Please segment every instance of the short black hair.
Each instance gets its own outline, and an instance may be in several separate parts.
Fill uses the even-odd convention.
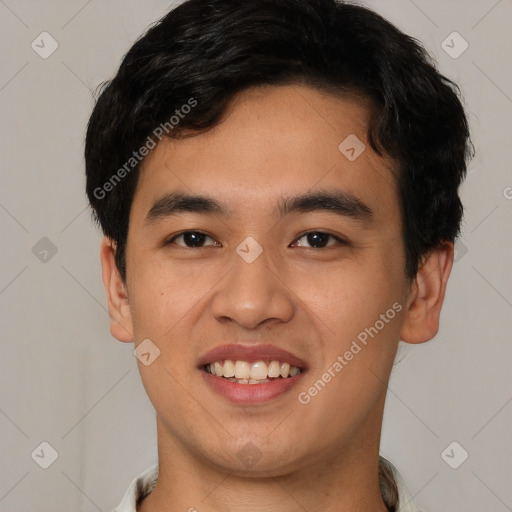
[[[390,156],[397,164],[395,173],[400,196],[407,277],[413,278],[423,257],[431,250],[458,237],[463,210],[457,189],[466,175],[466,166],[474,152],[459,87],[439,72],[434,61],[420,43],[368,8],[336,0],[188,0],[173,9],[139,38],[124,57],[115,77],[104,84],[89,121],[85,144],[86,188],[93,215],[105,234],[115,242],[117,267],[124,282],[126,278],[125,254],[130,210],[145,150],[155,146],[158,139],[202,132],[218,124],[236,94],[252,86],[302,84],[337,95],[356,93],[372,100],[373,108],[367,134],[369,144],[377,154]]]

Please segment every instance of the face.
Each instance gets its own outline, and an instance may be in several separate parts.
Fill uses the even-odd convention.
[[[378,443],[386,387],[411,294],[411,284],[404,274],[405,262],[398,195],[390,161],[380,158],[370,149],[366,136],[371,106],[361,98],[338,99],[301,85],[247,89],[235,99],[224,122],[204,134],[178,140],[162,140],[144,162],[131,210],[127,247],[127,300],[130,312],[121,320],[130,337],[117,336],[138,345],[148,338],[161,353],[149,366],[138,362],[143,384],[156,410],[160,433],[169,447],[193,454],[211,465],[250,474],[278,474],[318,462],[333,462],[365,445]],[[209,373],[209,362],[213,372],[226,365],[226,375],[235,369],[242,378],[266,376],[265,383],[240,383]],[[288,369],[283,362],[300,368],[298,375],[285,378],[274,376]],[[247,454],[258,464],[248,463]]]

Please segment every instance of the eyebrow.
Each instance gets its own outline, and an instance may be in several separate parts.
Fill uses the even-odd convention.
[[[368,221],[372,219],[374,214],[371,208],[351,193],[340,190],[328,190],[311,192],[296,196],[286,197],[280,197],[274,213],[278,217],[283,217],[292,213],[307,213],[317,211],[326,211],[358,221]],[[181,213],[191,213],[223,216],[228,218],[228,211],[221,203],[210,197],[179,192],[174,192],[166,194],[157,200],[150,209],[145,219],[145,224],[149,225]]]

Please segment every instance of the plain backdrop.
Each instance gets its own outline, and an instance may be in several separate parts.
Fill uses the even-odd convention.
[[[0,42],[3,48],[0,72],[1,152],[0,219],[2,238],[0,269],[1,352],[0,365],[0,511],[109,512],[116,506],[133,478],[156,461],[155,414],[141,383],[132,346],[111,338],[98,254],[101,234],[91,222],[84,191],[83,138],[93,103],[92,90],[115,73],[122,57],[139,35],[174,5],[168,0],[137,0],[0,0]],[[423,511],[512,511],[512,454],[510,437],[512,413],[511,355],[512,305],[511,241],[512,195],[511,151],[512,75],[511,0],[390,0],[365,2],[404,31],[420,40],[437,60],[441,71],[459,84],[464,97],[477,153],[461,192],[466,209],[464,227],[446,297],[440,332],[433,341],[413,347],[402,343],[390,383],[384,419],[381,452],[397,466]],[[468,457],[456,470],[447,463],[458,465],[467,451]],[[40,467],[57,457],[47,469]]]

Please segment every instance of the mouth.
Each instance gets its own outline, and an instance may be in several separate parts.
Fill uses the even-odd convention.
[[[299,380],[307,369],[304,361],[291,353],[270,345],[248,345],[234,344],[217,347],[199,359],[198,368],[206,382],[212,389],[231,401],[241,404],[250,404],[267,401],[278,396],[292,388]]]

